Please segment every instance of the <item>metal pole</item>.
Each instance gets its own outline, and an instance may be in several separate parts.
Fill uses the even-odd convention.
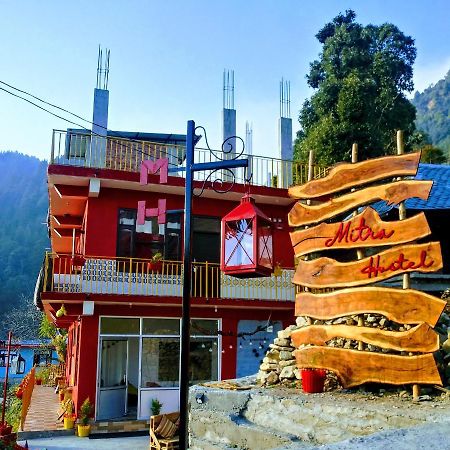
[[[0,423],[3,424],[5,419],[6,404],[7,396],[8,375],[9,375],[10,356],[12,333],[10,330],[8,334],[7,356],[6,362],[5,373],[4,388],[3,393],[2,412],[1,421]]]
[[[188,415],[189,379],[190,328],[190,302],[191,280],[191,223],[192,201],[194,152],[195,122],[190,119],[187,126],[186,149],[185,213],[184,218],[184,239],[183,262],[183,284],[182,307],[182,318],[180,368],[180,418],[179,441],[180,450],[187,450],[189,445]]]

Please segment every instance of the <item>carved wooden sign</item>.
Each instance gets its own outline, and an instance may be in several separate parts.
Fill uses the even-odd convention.
[[[314,288],[357,286],[382,281],[400,274],[418,271],[424,273],[433,272],[442,268],[442,260],[440,242],[432,242],[427,244],[398,246],[363,259],[347,263],[341,263],[331,258],[321,257],[310,261],[300,260],[293,278],[294,283]]]
[[[344,387],[352,387],[367,382],[378,382],[394,384],[442,384],[432,353],[439,348],[438,336],[433,329],[447,302],[418,291],[369,286],[397,275],[413,272],[434,272],[443,267],[440,242],[413,243],[431,234],[425,216],[421,213],[401,221],[383,221],[373,208],[367,207],[358,213],[354,212],[357,208],[382,200],[393,206],[412,197],[427,199],[432,186],[432,181],[403,180],[392,181],[395,177],[415,175],[421,153],[404,155],[385,157],[354,164],[341,164],[332,169],[325,178],[311,181],[304,185],[290,188],[289,194],[305,201],[295,203],[288,216],[290,226],[305,228],[294,230],[290,235],[295,254],[299,259],[293,281],[297,285],[312,289],[345,288],[325,293],[300,292],[296,298],[296,315],[311,317],[309,325],[293,332],[291,338],[293,345],[299,348],[294,352],[298,368],[323,368],[334,371],[339,377]],[[383,317],[373,326],[363,320],[363,314],[376,314]],[[333,253],[335,259],[325,256],[328,250],[348,250],[342,262],[338,252]],[[396,322],[393,327],[385,328],[386,321]],[[354,249],[365,249],[367,253],[359,252],[357,259]],[[320,197],[338,195],[322,202]],[[423,353],[405,357],[404,352]],[[388,180],[383,184],[372,184],[380,180]],[[364,345],[371,347],[372,351],[364,351]],[[312,319],[327,322],[313,324]],[[312,205],[304,200],[316,199]],[[314,260],[314,252],[322,252]],[[333,320],[343,318],[333,324]],[[349,192],[351,188],[360,189]]]
[[[415,176],[420,158],[420,151],[399,156],[390,156],[373,159],[354,164],[346,163],[338,164],[332,169],[326,177],[314,180],[306,184],[289,188],[289,195],[294,198],[302,198],[307,199],[314,198],[326,195],[346,189],[354,188],[360,185],[367,184],[378,180],[392,178],[395,176]]]
[[[293,248],[296,256],[301,256],[318,250],[353,248],[370,247],[392,245],[410,242],[431,234],[425,215],[421,213],[403,221],[387,222],[382,221],[376,211],[369,207],[361,213],[345,221],[334,223],[322,223],[314,227],[290,233]]]
[[[300,203],[296,203],[288,215],[289,226],[296,226],[306,225],[319,222],[325,220],[354,209],[360,206],[366,205],[380,200],[384,200],[390,205],[397,204],[411,197],[417,197],[427,201],[432,185],[432,181],[420,181],[413,180],[409,181],[399,181],[381,185],[368,187],[362,190],[349,193],[336,198],[319,205],[309,205]]]
[[[309,292],[303,292],[296,295],[295,316],[308,316],[322,320],[328,320],[340,317],[366,313],[384,315],[387,319],[400,323],[411,324],[424,322],[434,327],[446,305],[446,301],[437,298],[431,295],[412,289],[400,289],[377,287],[361,287],[357,288],[342,289],[322,294],[316,294]]]

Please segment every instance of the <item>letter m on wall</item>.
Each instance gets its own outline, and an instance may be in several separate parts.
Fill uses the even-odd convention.
[[[168,175],[168,158],[162,158],[155,161],[147,160],[143,161],[141,165],[140,172],[140,185],[148,185],[148,174],[156,174],[159,170],[160,176],[160,180],[159,182],[163,184],[167,183]]]

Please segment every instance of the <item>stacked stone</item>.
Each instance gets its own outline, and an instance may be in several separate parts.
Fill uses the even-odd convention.
[[[291,343],[291,333],[306,324],[304,318],[297,318],[297,325],[292,325],[283,330],[279,331],[277,337],[272,344],[269,345],[269,349],[264,358],[257,375],[257,381],[264,386],[274,385],[283,382],[291,382],[300,379],[300,371],[296,366],[296,361],[293,355],[294,348]]]

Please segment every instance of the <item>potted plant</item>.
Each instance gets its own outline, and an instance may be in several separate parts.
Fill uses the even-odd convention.
[[[0,423],[0,436],[5,436],[11,434],[12,430],[12,426],[7,423],[8,422],[2,422],[4,423]]]
[[[153,416],[159,415],[161,411],[161,409],[163,405],[158,399],[153,398],[151,401],[151,411]]]
[[[36,377],[35,380],[35,384],[38,385],[42,385],[42,378]]]
[[[78,437],[88,437],[90,433],[90,426],[89,422],[93,407],[90,401],[88,396],[82,404],[79,411],[78,416],[78,423],[77,427],[78,431]]]
[[[23,390],[22,386],[19,386],[16,391],[16,396],[18,399],[22,399],[23,395]]]
[[[63,403],[64,417],[64,429],[73,429],[75,421],[74,407],[72,399],[68,399]]]
[[[153,256],[148,264],[148,267],[149,271],[156,272],[161,272],[162,268],[162,260],[163,256],[162,253],[158,252],[153,255]]]

